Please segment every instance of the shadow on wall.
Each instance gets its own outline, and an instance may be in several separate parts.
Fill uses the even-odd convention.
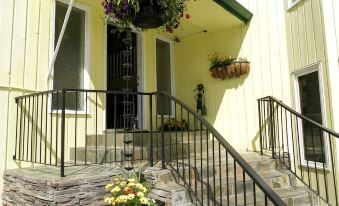
[[[246,115],[242,112],[238,112],[239,109],[245,112],[247,109],[238,108],[247,104],[255,104],[257,101],[252,101],[253,95],[252,93],[249,101],[245,95],[250,91],[244,91],[253,87],[249,85],[244,86],[248,79],[252,79],[251,74],[251,70],[249,75],[242,75],[238,77],[222,80],[211,77],[209,73],[209,62],[207,59],[208,55],[214,52],[219,52],[228,56],[239,57],[246,57],[250,60],[248,48],[248,42],[244,43],[248,28],[248,25],[242,25],[222,31],[201,34],[185,39],[180,43],[175,43],[175,59],[176,95],[185,102],[189,104],[192,108],[196,108],[193,90],[197,83],[205,85],[205,94],[207,110],[207,114],[206,119],[217,128],[217,130],[234,146],[240,146],[236,140],[241,134],[238,130],[246,131],[247,125]],[[250,143],[246,142],[244,146],[246,146]],[[252,108],[250,112],[255,112]],[[239,125],[243,126],[240,130]],[[244,121],[241,123],[238,121]]]

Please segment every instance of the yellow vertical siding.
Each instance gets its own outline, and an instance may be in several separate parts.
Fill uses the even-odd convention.
[[[200,34],[187,38],[183,38],[180,43],[175,43],[174,47],[175,75],[176,96],[188,103],[195,109],[194,95],[193,90],[198,83],[204,84],[207,109],[208,114],[207,118],[230,143],[233,146],[239,149],[258,149],[258,145],[256,145],[258,138],[257,105],[256,99],[268,95],[272,95],[288,103],[290,98],[287,59],[287,53],[285,29],[278,25],[285,25],[284,12],[284,7],[282,2],[274,1],[247,1],[245,0],[240,2],[247,7],[254,15],[249,25],[242,25],[225,30]],[[243,57],[247,57],[251,62],[251,70],[249,76],[220,81],[209,76],[207,55],[215,51],[223,52],[229,55]]]
[[[333,32],[333,30],[326,29],[325,26],[334,28],[339,16],[335,17],[337,12],[332,11],[333,7],[325,7],[333,2],[333,5],[338,3],[336,1],[304,0],[286,12],[286,19],[287,37],[289,56],[289,69],[292,77],[292,73],[309,65],[317,62],[321,62],[323,73],[323,82],[325,103],[327,126],[334,129],[336,128],[336,120],[339,113],[335,108],[333,98],[337,99],[338,95],[330,92],[335,90],[339,87],[334,87],[333,84],[337,84],[338,79],[334,77],[339,75],[332,71],[338,69],[337,61],[334,65],[335,69],[331,65],[331,61],[329,57],[333,52],[328,50],[328,46],[333,47],[336,43],[338,37],[332,39],[328,38]],[[316,176],[315,171],[311,170],[311,184],[315,186]],[[334,191],[330,190],[330,199],[334,205]],[[331,168],[326,177],[331,180],[333,178]],[[320,187],[324,189],[324,180],[320,178]],[[333,188],[333,180],[327,184],[329,188]],[[335,159],[337,159],[336,152],[333,154]],[[337,143],[333,148],[338,148]],[[328,20],[333,23],[329,25]]]

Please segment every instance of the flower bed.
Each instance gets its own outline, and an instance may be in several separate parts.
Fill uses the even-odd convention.
[[[156,201],[147,197],[150,192],[150,187],[151,186],[142,184],[136,179],[138,178],[124,178],[118,177],[113,179],[112,183],[106,185],[106,189],[108,193],[108,195],[105,200],[109,205],[120,206],[157,206]]]

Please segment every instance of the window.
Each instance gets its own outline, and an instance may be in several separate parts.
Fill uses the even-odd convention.
[[[57,58],[54,65],[54,71],[53,90],[60,90],[64,88],[73,89],[85,89],[85,84],[86,68],[87,64],[86,60],[87,56],[86,52],[87,38],[86,11],[77,7],[73,7],[63,38]],[[54,47],[56,46],[68,7],[68,5],[56,0],[55,11]],[[84,110],[84,94],[79,92],[76,97],[76,93],[69,93],[66,95],[65,106],[67,110]],[[52,109],[61,109],[60,105],[62,104],[62,97],[60,94],[56,99],[56,94],[52,101]]]
[[[321,76],[320,64],[315,64],[295,73],[295,90],[296,108],[298,112],[320,124],[324,124],[325,120],[323,105],[323,94]],[[300,141],[302,145],[303,152],[302,157],[302,164],[307,164],[307,160],[308,161],[314,164],[314,162],[322,163],[326,163],[326,147],[327,143],[324,135],[318,128],[313,126],[305,121],[299,119],[298,124]]]

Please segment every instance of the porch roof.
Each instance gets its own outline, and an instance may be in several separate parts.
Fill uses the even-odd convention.
[[[247,24],[251,19],[253,15],[251,12],[238,2],[235,0],[198,0],[196,1],[188,1],[187,6],[187,12],[191,15],[190,19],[183,18],[180,27],[172,33],[164,32],[160,31],[161,34],[171,38],[182,38],[206,31],[209,32],[213,32],[222,30],[243,24]]]

